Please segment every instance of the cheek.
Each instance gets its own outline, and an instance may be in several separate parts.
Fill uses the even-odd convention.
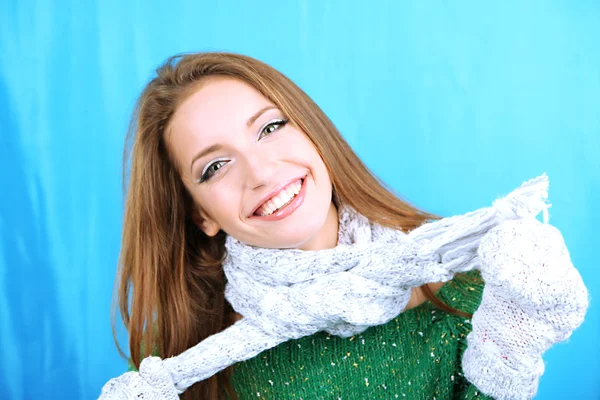
[[[310,140],[303,135],[294,145],[289,147],[289,149],[293,149],[293,154],[302,155],[303,162],[308,165],[316,176],[314,177],[320,187],[323,188],[331,185],[329,173],[325,164],[320,155]]]
[[[309,164],[314,168],[321,170],[325,169],[324,164],[316,148],[307,136],[300,132],[296,131],[294,134],[289,136],[289,140],[284,144],[282,144],[282,148],[285,152],[303,160],[305,163]]]
[[[316,150],[311,143],[311,147],[306,149],[307,152],[310,152],[310,159],[309,163],[317,176],[314,178],[319,180],[321,185],[326,185],[330,184],[330,178],[328,170],[323,160],[319,154]]]
[[[218,185],[218,184],[209,189],[206,194],[200,197],[198,203],[210,216],[214,220],[221,226],[228,225],[230,224],[233,218],[237,217],[237,214],[233,214],[231,211],[236,208],[234,206],[236,196],[234,191],[232,190],[226,185]],[[226,186],[228,187],[220,187],[222,186]]]

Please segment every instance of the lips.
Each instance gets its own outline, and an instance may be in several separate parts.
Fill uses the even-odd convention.
[[[302,176],[300,177],[296,177],[285,182],[285,183],[281,184],[274,190],[268,193],[256,206],[252,212],[251,216],[260,216],[258,213],[264,205],[272,199],[277,197],[283,190],[290,190],[289,187],[295,183],[300,180],[301,184],[307,176]],[[272,208],[277,205],[269,202],[270,208]],[[279,205],[280,208],[283,204]]]

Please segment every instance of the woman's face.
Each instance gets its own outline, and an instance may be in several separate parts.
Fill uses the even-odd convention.
[[[338,217],[332,198],[332,186],[327,169],[309,138],[255,88],[239,80],[214,76],[203,82],[197,91],[185,100],[176,111],[169,125],[166,136],[167,146],[179,165],[183,182],[193,199],[195,206],[193,217],[196,224],[210,237],[220,230],[247,244],[267,248],[295,248],[313,250],[334,247],[337,242]]]

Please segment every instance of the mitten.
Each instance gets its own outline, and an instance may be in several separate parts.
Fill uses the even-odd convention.
[[[102,389],[102,393],[99,399],[104,400],[178,400],[179,396],[168,370],[164,367],[163,362],[159,357],[148,357],[141,361],[139,372],[128,372],[107,382]]]
[[[485,284],[480,305],[473,315],[472,330],[467,337],[468,346],[463,356],[462,364],[465,377],[482,392],[497,399],[532,399],[537,392],[539,380],[544,371],[543,353],[554,344],[567,339],[583,321],[589,303],[587,290],[578,271],[573,266],[562,236],[556,227],[541,223],[532,216],[520,219],[507,221],[490,230],[482,240],[478,250],[481,274]]]

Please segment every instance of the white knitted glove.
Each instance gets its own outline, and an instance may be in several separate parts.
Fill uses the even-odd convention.
[[[480,305],[472,317],[472,330],[467,337],[468,346],[463,356],[462,364],[465,377],[482,392],[497,399],[531,399],[536,395],[540,378],[545,368],[541,355],[552,345],[568,338],[583,321],[588,305],[588,293],[579,273],[573,266],[562,236],[557,228],[540,222],[532,217],[508,221],[492,229],[482,240],[478,251],[481,262],[481,274],[485,284]]]
[[[116,378],[113,378],[104,385],[100,399],[105,400],[179,400],[178,394],[168,370],[164,367],[163,362],[159,357],[148,357],[143,359],[140,365],[139,372],[128,372]]]

